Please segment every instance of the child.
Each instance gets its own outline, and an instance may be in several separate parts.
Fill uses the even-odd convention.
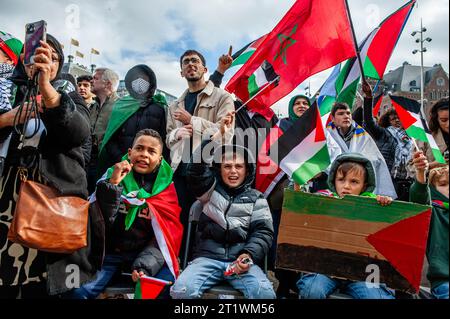
[[[210,156],[211,146],[219,146],[219,142],[210,144],[211,140],[205,140],[195,152],[188,167],[189,184],[194,194],[203,205],[203,211],[199,219],[193,255],[194,259],[182,273],[171,289],[171,296],[176,299],[189,299],[200,298],[204,292],[225,280],[236,289],[242,292],[247,299],[275,299],[275,294],[273,288],[267,277],[257,264],[261,264],[270,247],[273,236],[273,228],[271,216],[268,204],[261,193],[251,188],[255,171],[255,163],[247,149],[238,146],[228,145],[214,148],[214,155]],[[233,121],[233,116],[230,112],[221,122],[221,135],[225,136],[226,130],[230,128]],[[237,262],[234,274],[224,275],[231,262]],[[213,142],[221,136],[217,134],[212,138]]]
[[[413,161],[416,171],[416,182],[411,186],[410,195],[410,200],[422,204],[432,204],[432,215],[431,219],[426,253],[429,265],[427,277],[431,284],[431,293],[438,299],[449,299],[449,200],[448,196],[449,192],[449,166],[439,167],[431,170],[429,174],[429,186],[426,182],[426,177],[425,173],[429,165],[427,158],[421,151],[414,153]]]
[[[73,291],[71,297],[79,299],[92,299],[97,297],[105,288],[113,277],[115,273],[126,267],[128,272],[132,271],[132,277],[135,282],[142,276],[150,276],[173,282],[178,275],[179,270],[177,258],[180,247],[182,235],[182,226],[179,220],[180,209],[172,179],[173,172],[170,166],[162,157],[163,142],[160,136],[156,131],[149,129],[144,129],[137,134],[131,148],[121,162],[110,168],[98,183],[95,195],[96,199],[90,199],[101,211],[105,219],[106,228],[106,254],[102,269],[97,275],[97,279]]]
[[[392,201],[392,197],[376,195],[372,193],[375,188],[375,174],[371,162],[360,154],[356,153],[345,153],[338,156],[331,166],[328,181],[330,190],[317,192],[325,195],[338,197],[342,197],[346,195],[356,195],[376,198],[379,204],[383,206],[389,205]],[[355,299],[394,299],[393,295],[384,284],[380,284],[378,288],[366,286],[366,282],[356,282],[334,279],[322,274],[304,274],[297,283],[299,291],[299,297],[303,299],[325,299],[338,288],[344,293],[349,295]]]

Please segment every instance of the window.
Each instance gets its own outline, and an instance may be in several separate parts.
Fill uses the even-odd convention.
[[[444,86],[445,84],[445,79],[441,77],[437,78],[436,82],[437,86]]]

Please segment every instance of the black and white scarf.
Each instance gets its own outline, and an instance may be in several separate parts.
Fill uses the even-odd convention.
[[[8,111],[12,109],[11,103],[13,83],[9,79],[13,72],[15,66],[1,62],[0,67],[0,114]]]

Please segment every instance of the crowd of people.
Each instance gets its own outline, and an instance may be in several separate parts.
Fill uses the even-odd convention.
[[[119,75],[109,68],[98,68],[92,76],[80,76],[74,81],[62,73],[64,55],[60,42],[49,34],[35,53],[34,64],[23,65],[22,43],[11,34],[0,32],[0,298],[51,298],[96,299],[121,272],[130,273],[135,282],[146,275],[175,283],[162,291],[159,298],[189,299],[200,298],[208,290],[225,280],[248,299],[270,299],[287,297],[292,290],[301,298],[324,299],[339,288],[354,299],[395,299],[397,293],[385,285],[370,287],[363,282],[342,281],[323,274],[289,272],[275,268],[277,240],[282,212],[283,195],[286,188],[336,197],[351,195],[371,197],[387,210],[393,200],[409,201],[433,206],[426,254],[429,265],[427,277],[431,284],[431,292],[435,298],[448,298],[449,283],[448,156],[448,97],[432,105],[429,125],[433,136],[448,164],[438,164],[428,143],[415,143],[406,133],[395,110],[391,107],[377,119],[373,117],[372,88],[364,81],[362,88],[364,101],[363,124],[353,120],[352,107],[344,103],[334,103],[326,130],[327,144],[332,164],[306,185],[297,185],[285,174],[267,195],[255,189],[259,149],[274,126],[285,132],[311,107],[311,100],[305,95],[294,96],[287,107],[289,116],[280,120],[274,115],[269,118],[246,107],[241,110],[242,103],[220,88],[224,74],[234,61],[228,53],[220,57],[217,70],[207,79],[206,60],[200,52],[190,49],[180,56],[181,76],[187,81],[187,90],[170,106],[163,95],[156,93],[157,75],[146,65],[134,66],[127,74],[126,81],[130,96],[118,98]],[[57,254],[27,247],[9,240],[7,235],[14,216],[23,177],[56,188],[60,194],[90,199],[88,231],[91,235],[87,254]],[[25,98],[36,73],[39,96],[37,111]],[[191,206],[200,204],[201,212],[194,233],[188,234]],[[67,265],[78,265],[79,287],[67,285]],[[239,129],[252,129],[257,150],[247,147],[250,139],[241,138]],[[276,292],[265,270],[273,270],[280,283]],[[185,248],[192,234],[192,249]],[[181,259],[190,261],[182,270]]]

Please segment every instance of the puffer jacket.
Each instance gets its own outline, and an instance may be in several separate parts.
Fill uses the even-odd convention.
[[[206,139],[195,152],[187,168],[188,182],[193,192],[203,205],[203,211],[199,220],[193,256],[194,258],[203,257],[224,261],[233,261],[243,253],[249,253],[257,264],[261,264],[271,245],[273,237],[273,225],[270,210],[267,202],[262,193],[251,188],[254,177],[256,166],[248,149],[238,146],[227,145],[221,147],[216,143]],[[228,188],[222,181],[220,175],[220,166],[221,154],[228,152],[232,149],[236,152],[243,154],[246,161],[248,175],[239,187],[232,189]],[[204,158],[200,160],[200,155],[207,146],[212,148],[208,155],[203,154]]]

